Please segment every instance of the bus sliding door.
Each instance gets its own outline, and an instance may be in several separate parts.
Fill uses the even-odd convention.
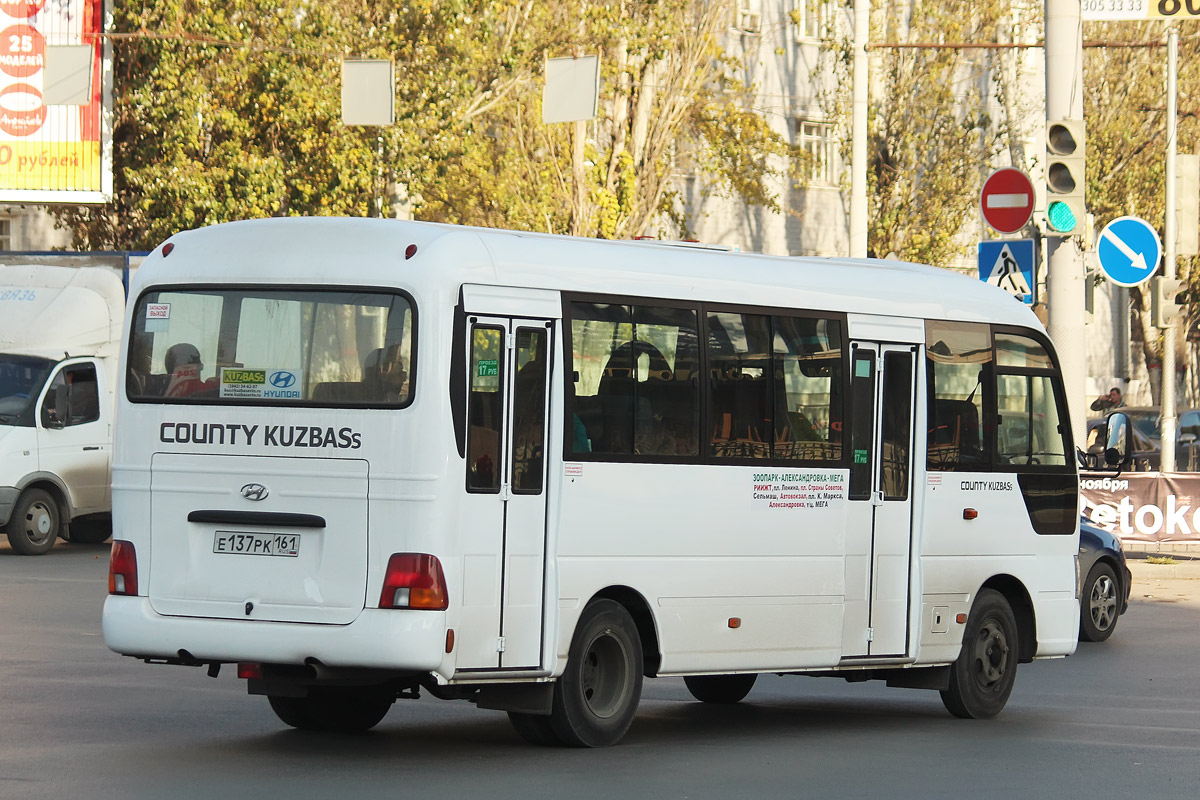
[[[905,655],[907,645],[912,529],[912,474],[916,347],[860,341],[852,344],[851,416],[853,462],[849,485],[850,515],[847,533],[846,608],[843,636],[843,655],[850,657],[884,657]]]
[[[463,554],[462,609],[457,648],[459,669],[531,668],[539,666],[542,638],[546,517],[546,443],[552,324],[546,320],[475,316],[467,317],[468,381],[465,495],[462,502],[459,534]]]

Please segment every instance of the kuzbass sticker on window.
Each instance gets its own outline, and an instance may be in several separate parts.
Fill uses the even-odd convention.
[[[300,370],[288,369],[258,369],[225,367],[221,369],[219,396],[223,398],[246,399],[301,399],[302,374]]]

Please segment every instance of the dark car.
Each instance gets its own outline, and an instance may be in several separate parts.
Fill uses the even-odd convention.
[[[1133,447],[1133,460],[1129,471],[1155,471],[1159,470],[1161,457],[1159,441],[1148,436],[1143,429],[1146,419],[1130,415]],[[1087,420],[1087,443],[1086,450],[1088,461],[1086,465],[1087,469],[1100,469],[1104,468],[1100,461],[1100,457],[1103,451],[1103,442],[1100,440],[1107,418],[1096,418]],[[1187,462],[1180,460],[1180,466],[1186,466]],[[1121,408],[1121,412],[1126,413],[1127,409]]]
[[[1080,519],[1079,575],[1083,577],[1080,586],[1080,602],[1081,608],[1079,637],[1081,641],[1099,642],[1107,640],[1115,630],[1119,616],[1127,610],[1132,580],[1120,541],[1113,533],[1104,530],[1085,518]]]
[[[1156,470],[1160,469],[1161,447],[1161,411],[1159,407],[1121,407],[1117,409],[1127,416],[1132,426],[1134,439],[1134,460],[1132,468],[1135,471]],[[1175,460],[1177,471],[1200,471],[1200,409],[1187,409],[1177,411]],[[1088,454],[1100,453],[1100,446],[1095,444],[1093,432],[1104,425],[1105,417],[1088,420]]]

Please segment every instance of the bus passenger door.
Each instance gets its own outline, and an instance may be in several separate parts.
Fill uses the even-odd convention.
[[[843,655],[850,657],[904,656],[907,646],[912,529],[912,469],[915,408],[916,346],[854,341],[852,348],[851,406],[853,455],[849,491],[851,509],[847,533],[846,570],[846,611],[843,634]]]
[[[552,322],[540,320],[468,316],[468,368],[466,491],[460,535],[464,553],[462,617],[458,633],[458,669],[530,668],[539,666],[542,640],[546,515],[546,446]]]

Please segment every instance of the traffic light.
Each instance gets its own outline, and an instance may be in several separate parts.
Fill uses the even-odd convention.
[[[1186,310],[1185,299],[1183,293],[1186,287],[1182,280],[1157,276],[1151,279],[1151,319],[1153,327],[1162,328],[1170,328],[1185,317]]]
[[[1049,235],[1068,236],[1083,232],[1086,222],[1086,214],[1084,202],[1085,178],[1085,128],[1082,120],[1053,120],[1047,122],[1046,135],[1046,171],[1047,197],[1046,219]]]

